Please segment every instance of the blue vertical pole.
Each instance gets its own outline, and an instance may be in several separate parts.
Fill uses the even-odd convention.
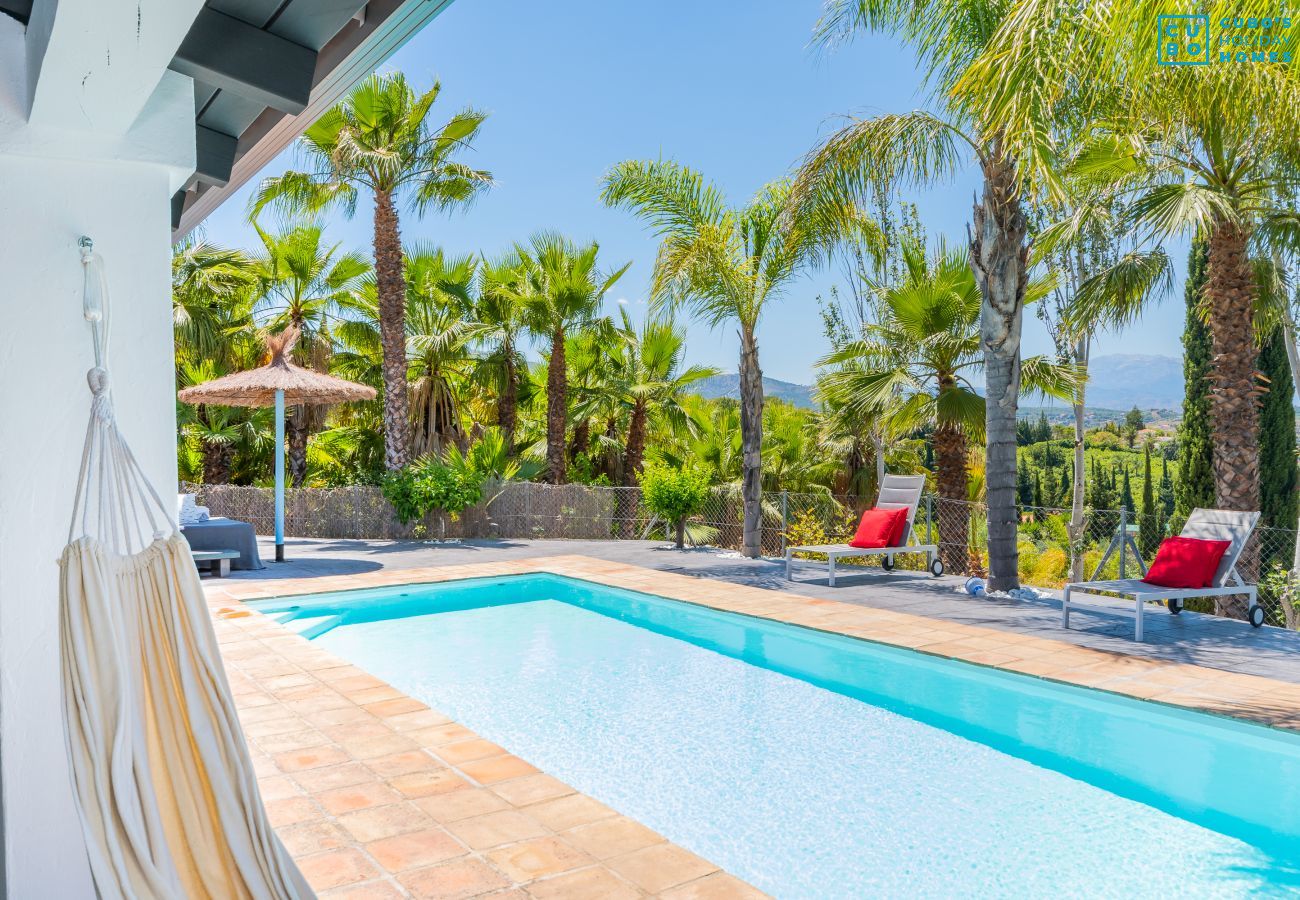
[[[284,420],[285,416],[285,399],[283,390],[277,390],[275,394],[275,460],[274,464],[275,486],[275,558],[277,562],[284,562],[284,492],[285,470],[284,444],[285,430]]]

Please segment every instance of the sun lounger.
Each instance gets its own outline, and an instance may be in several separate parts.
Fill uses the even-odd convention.
[[[1260,627],[1264,619],[1263,609],[1257,604],[1257,586],[1246,584],[1236,571],[1236,564],[1260,516],[1259,512],[1244,512],[1198,508],[1193,511],[1181,533],[1182,537],[1210,540],[1224,540],[1232,542],[1223,555],[1210,588],[1168,588],[1133,579],[1071,583],[1064,587],[1062,599],[1062,627],[1068,628],[1071,612],[1082,611],[1134,618],[1135,622],[1135,640],[1141,642],[1144,637],[1143,619],[1146,602],[1163,602],[1172,614],[1180,613],[1186,599],[1246,595],[1249,603],[1248,619],[1253,626]],[[1119,606],[1077,602],[1080,595],[1104,599],[1108,595],[1133,600],[1133,610]]]
[[[908,508],[905,530],[906,541],[903,546],[874,548],[859,548],[843,544],[808,545],[787,547],[785,554],[786,580],[792,580],[792,561],[794,552],[824,553],[828,558],[830,587],[834,587],[836,580],[836,563],[838,559],[871,556],[883,556],[882,565],[887,572],[894,567],[894,557],[899,554],[908,553],[925,554],[927,558],[927,569],[936,577],[943,573],[943,565],[939,558],[937,545],[915,543],[914,521],[925,484],[924,476],[890,475],[883,478],[876,507],[883,509]]]

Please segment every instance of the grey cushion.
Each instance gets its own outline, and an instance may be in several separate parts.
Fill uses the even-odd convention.
[[[251,524],[232,519],[216,517],[199,524],[185,526],[181,530],[193,550],[199,551],[222,550],[238,550],[240,557],[231,561],[231,570],[258,570],[266,568],[260,559],[255,532]]]

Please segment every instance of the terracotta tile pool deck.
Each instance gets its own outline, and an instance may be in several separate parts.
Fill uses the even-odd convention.
[[[709,580],[581,556],[549,557],[270,581],[204,581],[217,633],[272,825],[322,897],[681,898],[745,898],[765,895],[644,826],[589,798],[423,704],[239,603],[244,600],[486,576],[549,572],[1016,672],[1300,731],[1300,685],[1258,676],[1083,647],[1074,644],[876,608]]]

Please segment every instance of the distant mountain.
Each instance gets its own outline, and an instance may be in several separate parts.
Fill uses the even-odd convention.
[[[1180,409],[1184,398],[1183,362],[1180,358],[1156,355],[1130,354],[1114,354],[1090,359],[1089,372],[1090,377],[1086,397],[1088,406],[1127,410],[1135,406],[1141,409]]]
[[[815,408],[811,386],[787,382],[776,379],[764,377],[763,382],[765,396],[778,398],[797,406],[808,408]],[[725,373],[712,376],[695,383],[693,387],[694,393],[709,399],[724,397],[739,399],[739,375],[734,373]]]
[[[1087,403],[1091,416],[1097,423],[1120,417],[1134,406],[1145,411],[1163,411],[1176,418],[1184,397],[1183,363],[1180,358],[1157,355],[1131,354],[1113,354],[1094,358],[1090,361]],[[811,386],[764,377],[765,396],[776,397],[804,408],[815,408]],[[695,393],[708,398],[739,397],[739,375],[732,373],[712,376],[694,384]],[[1031,400],[1021,406],[1022,418],[1028,411],[1036,418],[1040,409]],[[1053,407],[1059,408],[1059,403],[1047,408],[1049,419],[1055,419]]]

